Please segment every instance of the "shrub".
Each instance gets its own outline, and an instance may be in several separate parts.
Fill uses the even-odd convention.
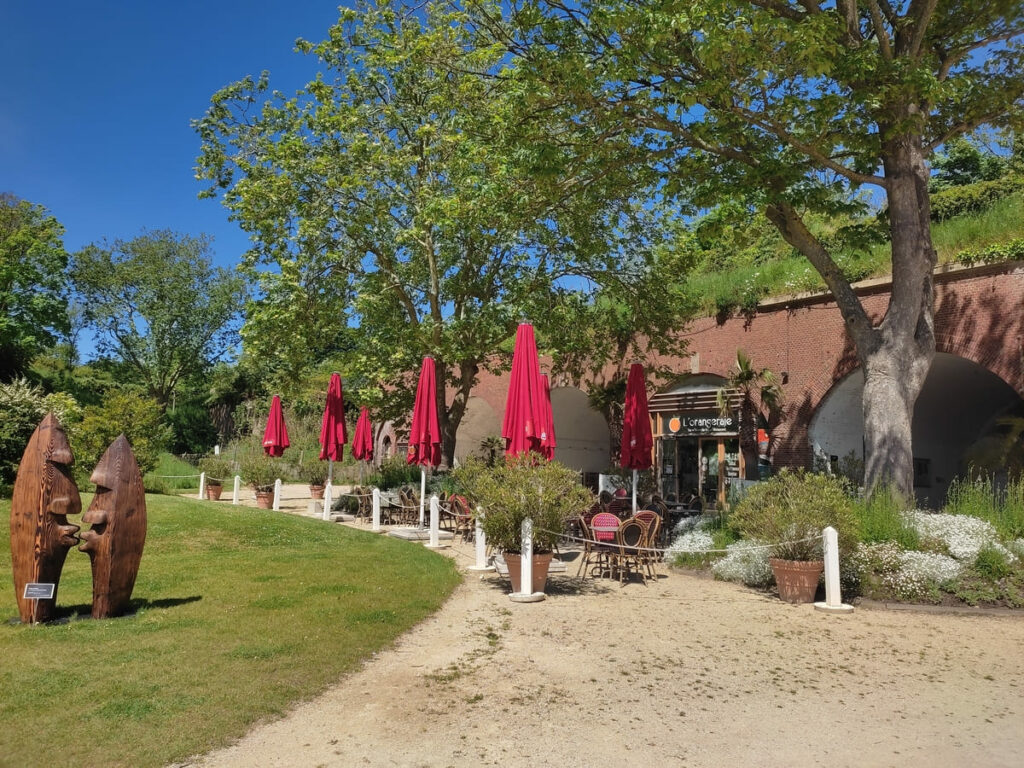
[[[296,474],[300,477],[302,481],[310,485],[325,485],[328,473],[328,462],[319,460],[315,454],[304,459],[301,463],[296,466]]]
[[[366,479],[366,484],[377,487],[383,490],[390,490],[406,485],[416,484],[417,490],[419,486],[421,467],[417,465],[410,465],[405,462],[404,458],[396,456],[383,460],[376,471]]]
[[[274,483],[278,476],[278,466],[272,462],[271,458],[261,451],[255,451],[245,455],[240,462],[241,475],[244,481],[257,492],[267,492],[273,489]]]
[[[932,221],[943,221],[957,215],[982,211],[997,201],[1013,194],[1024,187],[1024,177],[1010,175],[997,179],[952,187],[930,194],[930,213]]]
[[[727,547],[728,551],[723,558],[716,560],[712,566],[712,572],[716,578],[723,580],[737,582],[753,587],[768,587],[774,582],[774,577],[769,561],[769,552],[760,541],[748,539],[736,542]]]
[[[906,514],[908,520],[923,538],[933,538],[941,540],[950,555],[960,561],[973,561],[979,551],[987,546],[1001,547],[996,529],[988,522],[973,516],[946,514],[934,514],[915,510]]]
[[[30,437],[47,412],[52,411],[67,433],[74,449],[73,438],[76,424],[81,418],[81,410],[72,396],[62,393],[44,394],[40,388],[21,378],[7,383],[0,383],[0,480],[0,484],[13,483],[19,465]]]
[[[865,543],[874,543],[888,541],[896,542],[904,549],[918,549],[920,542],[919,534],[903,515],[903,510],[907,508],[905,501],[893,490],[886,488],[876,491],[871,497],[854,501],[853,508],[858,521],[859,539]]]
[[[955,262],[968,266],[980,264],[994,264],[1024,259],[1024,239],[1016,239],[1005,242],[992,244],[981,248],[967,249],[957,252],[953,258]]]
[[[751,488],[730,517],[730,524],[746,538],[775,545],[770,552],[771,557],[793,560],[814,560],[823,557],[821,535],[824,527],[833,526],[839,534],[840,553],[853,553],[857,539],[857,522],[845,481],[830,475],[784,470],[778,475]]]
[[[519,553],[521,548],[521,526],[524,519],[532,517],[534,529],[534,548],[539,553],[552,551],[568,520],[580,514],[593,504],[594,495],[580,484],[578,472],[554,461],[546,462],[530,455],[507,460],[490,467],[478,460],[469,459],[451,473],[458,490],[483,509],[482,527],[489,543],[505,552]]]
[[[975,571],[984,577],[995,580],[1002,579],[1009,575],[1012,569],[1006,551],[992,546],[985,546],[979,550],[973,564]]]
[[[234,469],[231,463],[220,456],[212,456],[202,459],[199,463],[199,470],[206,473],[206,481],[208,485],[222,485],[228,482],[234,476]]]
[[[155,400],[130,392],[110,392],[101,406],[90,406],[86,408],[84,417],[76,432],[75,444],[77,476],[85,481],[111,443],[122,433],[126,436],[131,446],[140,470],[144,474],[156,466],[159,456],[169,438],[169,428],[164,424],[162,410]]]

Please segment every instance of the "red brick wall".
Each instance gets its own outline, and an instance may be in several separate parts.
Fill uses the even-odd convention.
[[[726,375],[735,362],[736,349],[746,350],[755,366],[787,374],[782,422],[773,429],[772,453],[775,465],[806,466],[811,460],[807,431],[811,418],[832,385],[858,367],[856,357],[836,304],[827,297],[819,296],[765,302],[753,318],[734,318],[719,324],[713,317],[694,320],[686,332],[698,372]],[[1024,397],[1024,266],[1017,264],[958,270],[936,275],[936,326],[937,350],[967,358],[992,371]],[[868,311],[876,321],[882,317],[890,299],[886,281],[870,281],[857,288]],[[499,414],[503,412],[508,378],[484,374],[473,395],[484,398]],[[691,372],[691,358],[658,360],[681,374]]]

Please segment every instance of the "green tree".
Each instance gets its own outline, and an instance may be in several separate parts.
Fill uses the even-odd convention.
[[[166,408],[179,382],[230,353],[237,346],[237,321],[246,292],[243,278],[211,264],[209,239],[160,230],[104,247],[91,245],[73,256],[71,277],[80,296],[87,321],[96,330],[99,350],[117,356],[140,381],[147,394]]]
[[[980,181],[989,181],[999,178],[1007,169],[1008,164],[1007,160],[990,151],[986,151],[975,143],[961,136],[948,141],[941,152],[934,157],[932,165],[936,172],[931,179],[931,190],[935,191],[953,186],[960,186]]]
[[[710,0],[699,4],[658,0],[584,0],[578,3],[530,0],[510,3],[504,19],[495,2],[474,2],[478,27],[513,53],[540,107],[562,112],[567,120],[599,126],[603,156],[655,166],[663,174],[666,194],[676,194],[707,208],[732,198],[764,213],[786,241],[811,262],[835,297],[865,374],[864,404],[867,488],[891,484],[904,493],[912,492],[911,415],[935,351],[933,269],[936,259],[929,228],[929,158],[938,147],[983,125],[999,129],[1019,125],[1022,117],[1024,5],[1017,1],[985,4],[925,1]],[[815,237],[806,217],[847,213],[864,206],[854,192],[871,188],[885,204],[891,248],[892,292],[887,313],[880,319],[869,316],[836,260],[837,247]]]
[[[224,189],[224,202],[255,242],[245,262],[260,273],[260,298],[251,305],[244,332],[247,354],[259,345],[287,359],[282,368],[297,375],[296,365],[336,354],[346,373],[350,401],[374,398],[380,413],[396,418],[407,415],[421,355],[432,354],[437,362],[439,416],[445,457],[452,459],[457,428],[480,370],[507,367],[509,343],[522,316],[533,319],[550,352],[574,344],[561,330],[582,331],[577,324],[551,322],[551,333],[544,333],[548,319],[578,316],[601,286],[612,284],[620,297],[647,281],[656,265],[653,245],[659,239],[658,212],[631,199],[635,191],[614,169],[570,167],[570,146],[595,140],[591,126],[545,125],[542,115],[526,120],[524,89],[503,75],[492,80],[475,73],[500,68],[501,51],[493,46],[473,47],[462,14],[433,6],[405,9],[400,3],[361,3],[347,10],[320,44],[299,41],[299,50],[316,55],[325,70],[292,98],[270,92],[268,77],[247,78],[216,93],[209,111],[195,126],[203,141],[198,176],[210,182],[209,197]],[[660,330],[670,326],[675,308],[653,311],[653,302],[642,315]],[[669,333],[648,333],[646,337],[665,341]]]
[[[112,391],[101,406],[90,406],[86,408],[81,422],[75,429],[73,437],[73,447],[75,454],[76,475],[83,484],[110,444],[121,434],[125,434],[131,446],[140,470],[144,474],[156,466],[160,452],[165,449],[171,436],[171,429],[165,424],[161,406],[154,400],[129,391]]]
[[[68,257],[63,245],[63,226],[42,207],[17,198],[7,193],[0,193],[0,381],[7,381],[25,372],[36,355],[56,344],[60,335],[69,332],[67,310],[67,268]]]

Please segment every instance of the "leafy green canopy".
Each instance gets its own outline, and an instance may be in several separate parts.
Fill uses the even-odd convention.
[[[208,197],[223,189],[225,206],[254,239],[245,265],[260,278],[260,297],[250,305],[243,334],[246,352],[273,357],[283,375],[295,375],[307,364],[333,355],[344,365],[351,399],[377,402],[390,417],[405,413],[411,401],[410,379],[424,353],[436,356],[440,378],[456,392],[441,414],[447,454],[454,446],[454,433],[479,370],[507,366],[508,356],[493,356],[507,346],[521,317],[533,320],[551,352],[593,358],[617,346],[607,326],[622,324],[622,315],[608,320],[600,344],[593,338],[593,296],[602,289],[629,320],[632,331],[670,327],[675,308],[660,312],[643,296],[663,282],[670,258],[657,256],[660,211],[640,205],[643,178],[603,165],[574,165],[577,146],[598,141],[598,127],[547,122],[545,114],[528,110],[526,89],[502,67],[500,45],[473,45],[463,15],[432,4],[417,11],[395,3],[359,3],[342,14],[323,43],[298,42],[298,50],[315,55],[325,70],[293,97],[270,91],[268,75],[241,80],[215,94],[206,116],[194,124],[203,141],[197,176],[209,182]]]
[[[69,329],[66,305],[68,257],[62,242],[63,227],[42,207],[4,193],[0,197],[0,381],[7,381],[25,372],[35,355],[56,344],[59,335],[67,333]]]
[[[118,240],[106,247],[91,245],[73,256],[72,279],[83,303],[86,319],[97,333],[99,351],[118,356],[140,380],[149,396],[165,407],[181,381],[223,357],[236,345],[237,320],[245,294],[244,280],[224,269],[212,267],[209,239],[160,230],[145,234],[128,241]]]

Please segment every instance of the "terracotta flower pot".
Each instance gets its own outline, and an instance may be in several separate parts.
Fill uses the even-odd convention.
[[[255,495],[256,497],[256,506],[260,509],[271,509],[273,505],[273,492],[269,491],[257,491]]]
[[[324,499],[325,486],[318,484],[317,485],[311,484],[309,487],[310,495],[311,499]]]
[[[824,566],[823,561],[794,561],[771,558],[770,562],[778,587],[780,599],[792,603],[813,603]]]
[[[534,554],[532,560],[532,586],[531,593],[544,592],[549,568],[552,558],[552,553]],[[513,593],[521,593],[521,555],[517,553],[504,553],[504,558],[508,568]]]
[[[205,489],[207,500],[219,500],[221,497],[223,488],[222,484],[212,484],[208,482]]]

